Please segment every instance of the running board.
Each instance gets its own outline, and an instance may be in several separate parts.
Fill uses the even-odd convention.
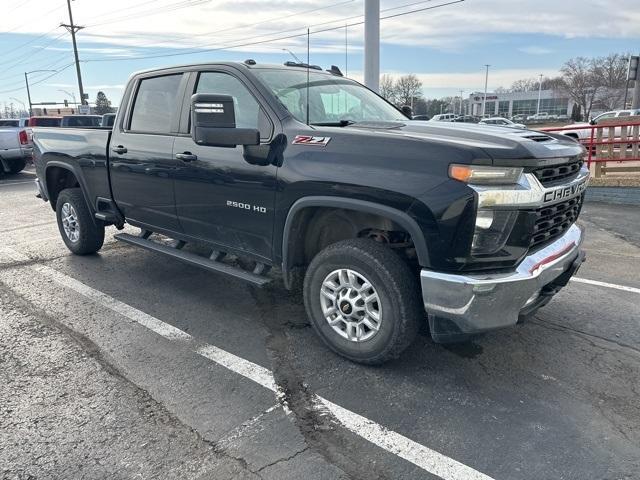
[[[228,275],[238,279],[243,280],[258,286],[262,286],[270,282],[271,278],[251,273],[239,268],[228,265],[218,261],[211,260],[196,254],[185,251],[180,248],[173,247],[158,243],[145,238],[124,233],[114,235],[114,239],[152,251],[170,256],[185,263],[211,271]]]

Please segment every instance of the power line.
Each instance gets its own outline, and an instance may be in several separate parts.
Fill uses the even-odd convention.
[[[173,5],[167,5],[163,7],[151,9],[145,11],[135,12],[129,15],[117,17],[93,24],[88,25],[88,27],[93,27],[111,24],[126,20],[130,20],[142,17],[143,16],[150,16],[162,13],[168,12],[199,5],[207,2],[211,0],[195,0],[193,1],[187,0]]]
[[[35,82],[31,83],[30,82],[30,86],[36,85],[41,83],[57,75],[68,68],[74,65],[76,63],[74,62],[68,64],[59,70],[58,70],[52,74],[45,77]],[[10,93],[21,90],[25,87],[21,87],[9,90],[0,91],[0,94],[6,93]]]
[[[243,24],[233,27],[226,28],[222,30],[218,30],[200,33],[198,34],[181,35],[178,37],[193,39],[191,38],[218,34],[236,30],[243,28],[248,28],[275,21],[279,21],[301,15],[309,14],[324,10],[341,6],[351,3],[357,0],[347,0],[325,6],[303,11],[293,13],[282,16],[274,17],[254,23]],[[136,45],[136,47],[154,47],[174,41],[173,39],[159,42],[148,43],[141,45]],[[424,3],[424,0],[418,3]],[[187,48],[195,48],[193,47],[184,47]],[[429,2],[433,0],[425,0]]]
[[[204,53],[214,51],[231,49],[257,45],[306,36],[307,32],[267,39],[259,41],[236,44],[204,49],[200,49],[188,52],[180,52],[165,54],[159,54],[144,56],[118,58],[96,59],[87,59],[86,62],[98,62],[121,61],[171,57]],[[388,19],[424,11],[464,2],[466,0],[454,0],[445,3],[413,10],[396,14],[380,17],[380,20]],[[317,34],[345,28],[345,24],[335,27],[331,27],[310,32],[310,34]],[[347,27],[362,25],[365,21],[359,21],[346,24]],[[273,33],[274,35],[281,34],[291,31],[299,30],[302,28],[297,28]],[[345,19],[334,20],[334,21],[317,24],[310,26],[318,26],[329,23],[334,23],[338,21],[344,21]],[[264,34],[248,38],[259,38],[268,35]],[[360,18],[362,15],[346,18]],[[397,9],[402,7],[395,7],[392,9]],[[424,2],[415,2],[418,3],[426,3]]]

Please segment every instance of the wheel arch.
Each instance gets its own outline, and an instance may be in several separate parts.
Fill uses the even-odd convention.
[[[298,199],[290,208],[284,224],[282,242],[282,269],[284,284],[289,289],[292,285],[292,271],[294,267],[294,258],[296,254],[296,248],[300,248],[297,241],[303,233],[300,228],[306,224],[305,220],[319,208],[324,209],[336,209],[378,216],[388,220],[399,226],[407,232],[413,241],[417,256],[421,265],[428,265],[428,253],[424,235],[417,222],[405,212],[387,205],[358,199],[332,196],[310,196]]]
[[[45,187],[48,199],[53,210],[56,210],[56,204],[59,193],[64,189],[77,187],[81,189],[84,198],[88,208],[91,213],[95,213],[93,206],[89,200],[86,186],[83,181],[82,176],[73,166],[63,162],[55,161],[49,161],[46,166],[44,172]]]

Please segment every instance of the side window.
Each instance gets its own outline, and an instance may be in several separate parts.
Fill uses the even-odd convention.
[[[631,112],[629,111],[621,111],[623,112],[619,112],[618,116],[620,117],[631,116]]]
[[[199,76],[196,91],[196,93],[203,93],[227,95],[232,96],[234,103],[236,126],[239,128],[255,128],[261,130],[261,137],[270,136],[270,131],[266,133],[264,123],[261,118],[260,106],[254,97],[241,81],[229,74],[218,72],[202,72]]]
[[[607,119],[614,118],[616,114],[614,113],[616,112],[609,112],[611,113],[606,113],[596,117],[595,122],[596,124],[602,121]]]
[[[129,130],[136,132],[141,132],[165,134],[169,134],[171,130],[172,117],[175,110],[177,97],[182,74],[176,74],[144,79],[140,82],[135,99],[131,116]]]

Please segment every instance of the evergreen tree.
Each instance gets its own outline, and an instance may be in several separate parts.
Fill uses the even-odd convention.
[[[99,91],[96,98],[94,110],[96,114],[101,115],[112,112],[111,103],[106,96],[104,92]]]

